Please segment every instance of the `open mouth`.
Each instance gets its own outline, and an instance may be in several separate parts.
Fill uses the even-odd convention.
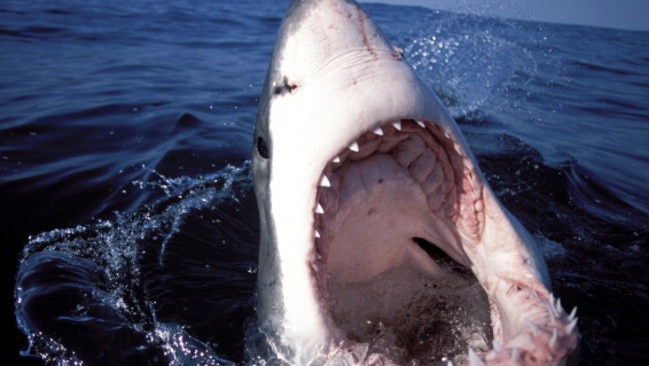
[[[462,247],[462,242],[479,242],[484,219],[482,200],[483,186],[471,161],[462,147],[434,123],[403,119],[389,123],[363,134],[330,161],[322,173],[315,206],[315,253],[312,266],[323,305],[337,328],[344,330],[346,339],[369,344],[395,361],[404,362],[414,359],[429,361],[466,352],[467,347],[486,351],[492,339],[489,317],[489,304],[485,292],[468,268],[471,264]]]

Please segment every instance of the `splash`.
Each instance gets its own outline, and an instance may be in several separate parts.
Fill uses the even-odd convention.
[[[99,220],[92,224],[49,231],[30,239],[23,252],[15,291],[16,317],[20,328],[27,336],[30,345],[21,353],[25,356],[38,356],[48,365],[79,365],[90,363],[133,365],[146,363],[172,365],[232,365],[217,353],[218,341],[205,342],[195,335],[200,332],[200,323],[182,322],[182,316],[169,316],[169,309],[192,299],[170,298],[160,292],[177,292],[173,277],[185,276],[187,283],[191,283],[196,271],[203,270],[206,278],[222,276],[224,261],[201,261],[188,255],[180,259],[179,251],[206,249],[225,256],[237,251],[237,247],[222,249],[209,242],[178,242],[195,219],[206,219],[205,225],[216,224],[226,228],[228,218],[237,219],[236,215],[212,217],[208,214],[232,204],[238,207],[251,190],[249,162],[239,167],[229,166],[212,175],[194,178],[187,177],[171,178],[155,173],[156,181],[132,183],[144,190],[163,190],[164,198],[133,213],[116,212],[114,220]],[[236,262],[240,267],[229,280],[243,278],[252,284],[255,275],[248,270],[257,260],[253,257],[243,259],[230,257],[229,266]],[[160,286],[158,276],[165,278],[170,287]],[[240,235],[241,240],[249,240],[256,246],[256,239]],[[251,285],[241,287],[248,290],[248,297],[252,298]],[[232,309],[222,308],[222,314],[228,315]],[[243,308],[247,302],[236,298]],[[180,260],[189,260],[179,266]],[[210,247],[205,249],[199,243]]]
[[[537,63],[531,52],[520,43],[509,39],[514,24],[503,20],[480,18],[449,13],[440,14],[434,11],[417,28],[405,47],[406,56],[413,67],[435,91],[449,109],[454,118],[462,117],[477,110],[491,100],[493,96],[503,92],[510,85],[526,85],[537,72]],[[488,27],[481,23],[486,22],[493,22]]]
[[[369,353],[383,353],[402,364],[416,365],[423,364],[446,364],[449,360],[461,364],[464,360],[467,348],[484,351],[488,351],[492,338],[488,299],[474,275],[447,257],[447,263],[442,264],[445,268],[442,272],[433,277],[409,268],[397,268],[380,275],[374,279],[360,283],[342,284],[333,282],[329,284],[331,310],[333,318],[352,340],[367,344]]]

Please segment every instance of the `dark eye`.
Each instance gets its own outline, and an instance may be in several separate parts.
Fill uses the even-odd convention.
[[[261,156],[266,159],[270,158],[269,157],[269,154],[267,146],[265,140],[260,135],[257,139],[257,150],[260,155]]]

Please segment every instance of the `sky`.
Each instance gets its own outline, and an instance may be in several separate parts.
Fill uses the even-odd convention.
[[[364,2],[378,2],[405,5],[415,5],[461,13],[468,13],[481,15],[569,24],[600,26],[611,28],[649,31],[649,0],[360,0]]]

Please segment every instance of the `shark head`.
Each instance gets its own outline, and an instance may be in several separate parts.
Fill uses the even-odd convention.
[[[384,347],[368,340],[369,324],[399,324],[416,308],[433,308],[435,290],[471,276],[482,299],[468,300],[490,317],[482,346],[464,353],[456,359],[473,364],[550,364],[562,362],[578,344],[575,313],[568,315],[551,295],[547,268],[531,236],[498,200],[489,187],[459,129],[439,99],[410,68],[399,49],[391,46],[363,10],[352,0],[294,0],[282,24],[271,61],[258,112],[252,153],[253,173],[260,217],[260,246],[258,274],[258,314],[260,325],[277,357],[289,364],[391,364],[408,362],[413,357],[406,352],[390,352],[391,347],[404,348],[404,335],[395,334],[396,341]],[[429,339],[412,339],[412,334],[405,337],[426,347]],[[463,275],[454,277],[455,268],[464,268]]]

